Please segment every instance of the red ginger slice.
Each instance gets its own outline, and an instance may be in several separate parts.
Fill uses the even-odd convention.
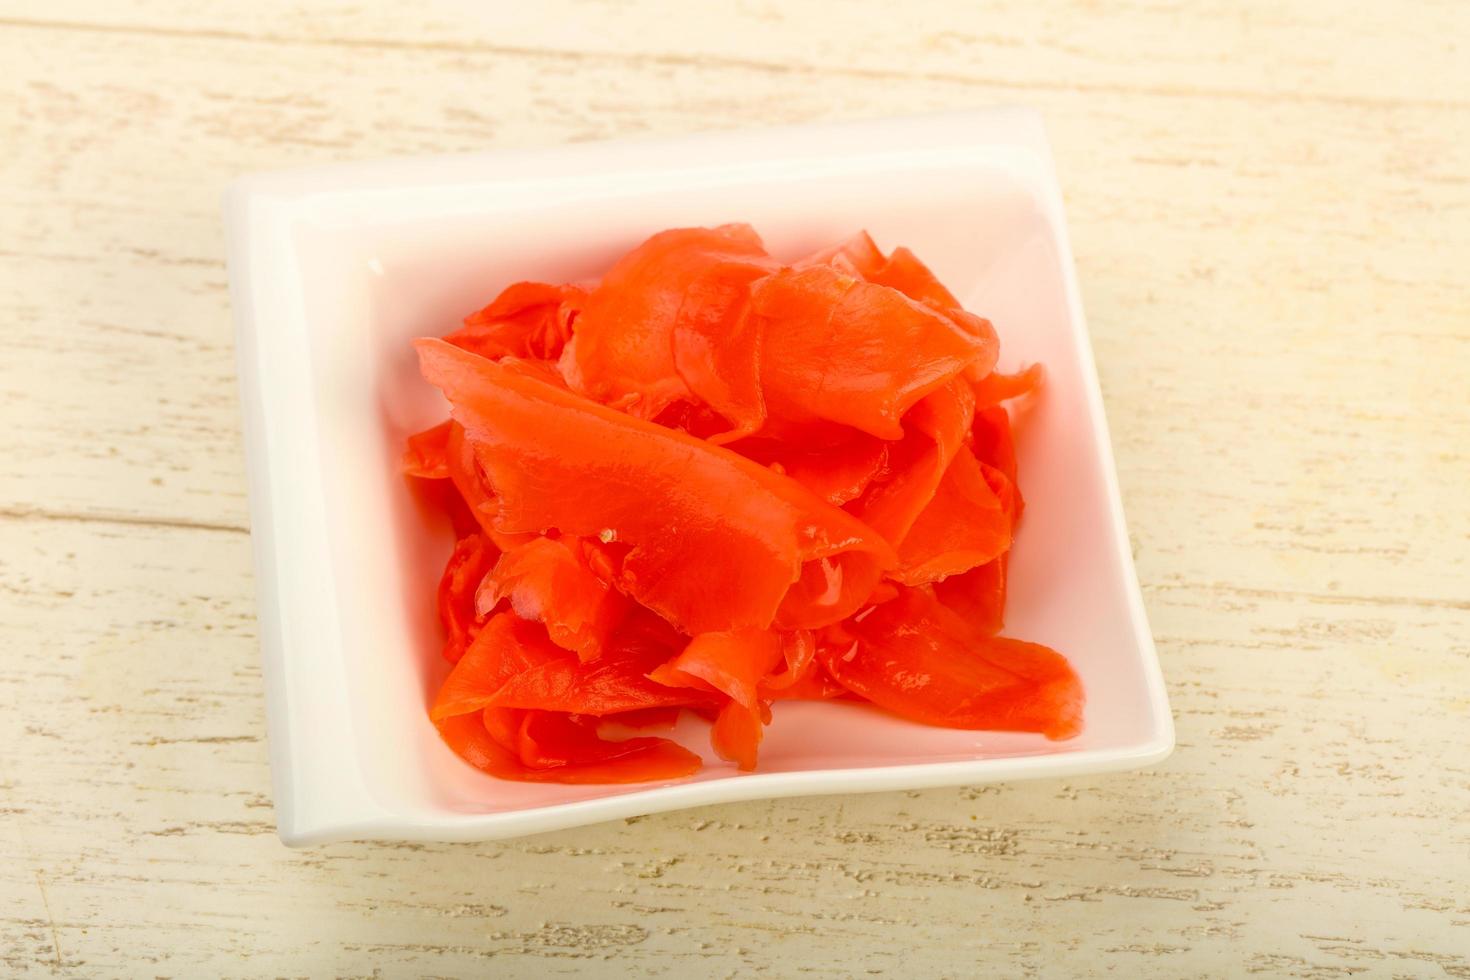
[[[653,679],[666,685],[718,691],[751,710],[756,710],[759,683],[782,660],[782,639],[779,634],[764,630],[747,629],[735,631],[699,634],[676,657],[650,674]]]
[[[408,437],[406,450],[402,462],[402,468],[407,475],[425,479],[447,479],[450,474],[448,458],[448,444],[452,422],[446,421]]]
[[[480,631],[442,684],[429,714],[434,721],[457,715],[480,711],[493,705],[493,698],[503,685],[516,676],[541,664],[567,658],[567,653],[549,642],[543,627],[520,619],[512,613],[504,612],[491,617]]]
[[[687,333],[682,339],[684,368],[700,383],[708,383],[705,393],[727,406],[744,403],[742,390],[716,391],[720,359],[708,351],[715,362],[701,372],[700,336],[716,342],[713,330],[727,320],[721,309],[726,301],[744,303],[743,288],[728,295],[707,279],[720,266],[748,267],[755,276],[777,268],[748,224],[719,227],[672,229],[656,234],[618,260],[590,294],[559,363],[571,388],[600,402],[615,405],[640,418],[653,418],[673,402],[690,399],[692,392],[676,366],[674,336],[687,298],[693,304],[685,314]]]
[[[894,289],[911,299],[935,310],[976,339],[981,350],[974,362],[966,368],[966,374],[973,380],[981,379],[992,370],[999,353],[999,340],[990,322],[964,310],[955,296],[911,250],[901,246],[885,257],[865,231],[840,245],[815,254],[797,265],[824,264],[874,284]]]
[[[826,560],[829,567],[810,574],[828,576],[834,568],[849,582],[865,581],[896,563],[891,548],[861,522],[815,497],[798,484],[736,454],[681,433],[635,419],[434,340],[417,340],[424,375],[449,396],[455,417],[475,440],[478,460],[495,492],[494,528],[501,533],[542,532],[554,527],[567,534],[612,537],[630,546],[619,571],[618,587],[689,634],[771,625],[790,592],[797,626],[842,620],[867,598],[856,589],[840,589],[837,596],[792,588],[812,564]]]
[[[628,611],[628,600],[594,572],[583,555],[578,539],[536,537],[502,554],[484,582],[478,600],[479,608],[493,608],[501,598],[509,598],[512,609],[522,618],[544,623],[552,641],[562,648],[575,652],[583,660],[595,659],[602,651],[610,634]]]
[[[623,630],[609,642],[608,650],[594,661],[582,662],[568,656],[545,660],[508,679],[485,704],[496,707],[553,710],[593,716],[604,716],[645,709],[708,705],[714,702],[713,695],[683,687],[670,687],[649,678],[648,674],[667,661],[678,647],[637,637],[634,630]]]
[[[888,465],[890,443],[849,428],[831,427],[837,434],[805,427],[791,427],[779,439],[764,436],[732,443],[729,447],[749,458],[756,460],[795,480],[829,503],[839,506],[859,497]]]
[[[943,604],[954,612],[971,628],[985,635],[994,635],[1004,627],[1007,576],[1009,555],[1005,554],[993,560],[961,574],[949,577],[934,584],[936,596]]]
[[[518,750],[508,748],[492,734],[483,715],[467,714],[447,718],[436,724],[441,736],[451,749],[472,765],[498,778],[528,782],[553,782],[571,784],[606,784],[670,780],[690,776],[701,768],[700,757],[666,738],[631,739],[639,745],[612,758],[541,768],[526,767]],[[564,743],[555,743],[562,755],[574,754]],[[577,753],[586,759],[588,752]]]
[[[900,545],[919,516],[933,498],[947,469],[969,434],[973,416],[973,395],[967,383],[956,379],[920,402],[905,420],[905,438],[889,449],[890,476],[884,481],[870,486],[863,497],[849,505],[848,509],[895,546]]]
[[[924,590],[904,588],[896,599],[863,612],[843,626],[855,638],[850,648],[820,647],[818,655],[834,678],[845,687],[896,714],[922,723],[955,728],[1039,732],[1052,739],[1068,738],[1080,732],[1084,699],[1080,681],[1064,657],[1043,645],[987,635],[971,628]]]
[[[919,399],[940,388],[980,357],[986,346],[937,311],[907,298],[898,291],[845,276],[829,267],[817,266],[799,270],[784,270],[759,281],[751,288],[751,314],[762,319],[761,383],[769,416],[795,422],[824,419],[848,425],[883,439],[898,439],[904,434],[899,420]]]
[[[519,282],[508,287],[490,304],[465,318],[463,328],[445,336],[446,341],[474,353],[494,359],[507,356],[556,360],[570,335],[572,321],[587,301],[586,291],[573,285],[554,285],[536,282]]]
[[[795,263],[796,268],[804,268],[815,265],[827,265],[856,278],[869,278],[881,268],[887,260],[867,231],[860,231],[849,239],[837,245],[818,251]]]
[[[447,562],[436,593],[437,612],[445,633],[444,657],[452,663],[459,660],[481,627],[475,597],[476,590],[495,563],[498,551],[488,538],[478,531],[473,531],[458,540]]]
[[[1001,498],[991,487],[982,466],[967,447],[961,446],[940,482],[936,492],[907,533],[899,549],[900,567],[891,577],[907,585],[920,585],[966,571],[999,557],[1011,544],[1011,515]]]

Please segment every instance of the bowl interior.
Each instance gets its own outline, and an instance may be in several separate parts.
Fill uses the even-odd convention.
[[[1072,315],[1057,210],[1046,191],[1049,171],[1024,154],[976,149],[972,152],[845,158],[798,168],[777,161],[601,175],[520,176],[338,195],[304,211],[292,235],[307,325],[321,472],[295,478],[321,480],[332,581],[327,586],[338,620],[355,757],[339,762],[355,768],[385,812],[493,814],[651,789],[500,782],[470,769],[441,744],[425,712],[444,673],[432,595],[451,542],[447,527],[397,470],[404,437],[445,417],[446,404],[418,375],[410,339],[446,333],[511,281],[594,279],[617,255],[663,227],[743,221],[753,223],[777,257],[792,258],[867,228],[884,248],[911,246],[972,310],[993,320],[1001,334],[1003,367],[1040,360],[1048,373],[1044,393],[1024,408],[1018,430],[1021,484],[1029,505],[1013,554],[1007,634],[1048,644],[1067,654],[1083,676],[1088,698],[1085,734],[1060,744],[1032,735],[941,730],[912,724],[857,705],[778,704],[762,750],[760,780],[771,774],[1072,753],[1142,745],[1158,737],[1160,720],[1150,708],[1147,631],[1137,614],[1126,541],[1110,504],[1108,457],[1083,336]],[[703,725],[692,724],[675,734],[708,759],[699,781],[735,778],[735,769],[707,754]]]

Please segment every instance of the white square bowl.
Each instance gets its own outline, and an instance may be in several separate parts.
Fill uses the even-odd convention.
[[[1054,171],[1040,119],[1028,110],[1007,110],[355,165],[248,177],[228,189],[226,219],[244,415],[275,800],[280,836],[291,846],[359,838],[459,840],[498,838],[683,807],[751,798],[900,789],[1089,773],[1156,763],[1173,749],[1173,725],[1134,570]],[[418,375],[410,338],[445,333],[511,281],[592,279],[620,253],[663,227],[751,222],[777,257],[794,257],[867,227],[883,247],[910,245],[971,310],[993,319],[1002,337],[1002,367],[1040,360],[1048,381],[1018,429],[1018,450],[1028,509],[1014,549],[1006,633],[1053,646],[1070,657],[1087,687],[1086,731],[1066,743],[1031,735],[930,729],[855,704],[778,703],[756,774],[742,774],[711,756],[697,778],[672,784],[577,786],[500,782],[463,764],[438,738],[425,709],[444,674],[431,596],[450,544],[449,531],[422,507],[397,470],[404,436],[444,418],[446,404]]]

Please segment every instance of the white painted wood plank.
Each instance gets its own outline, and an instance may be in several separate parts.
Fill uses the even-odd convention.
[[[0,500],[0,961],[7,975],[543,974],[1005,974],[1470,976],[1470,773],[1463,750],[1470,714],[1470,174],[1466,7],[1448,2],[1358,10],[1314,0],[1265,5],[911,4],[902,23],[869,4],[741,4],[682,19],[652,2],[510,5],[479,15],[457,6],[116,4],[0,2],[0,208],[0,418],[7,434]],[[1180,751],[1158,771],[1053,783],[715,807],[505,843],[461,847],[345,845],[294,854],[274,841],[217,194],[237,172],[336,160],[1018,102],[1043,110],[1055,141],[1141,575],[1179,721]]]

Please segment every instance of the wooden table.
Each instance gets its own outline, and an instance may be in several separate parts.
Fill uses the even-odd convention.
[[[650,975],[1229,975],[1470,977],[1470,7],[1459,0],[1353,6],[1319,0],[1200,5],[849,0],[801,4],[755,0],[703,10],[643,1],[572,3],[394,5],[5,0],[0,5],[0,322],[0,813],[0,973],[46,975]],[[1157,770],[1058,782],[711,807],[499,844],[281,847],[273,833],[219,194],[233,174],[309,163],[1019,102],[1043,111],[1055,142],[1141,576],[1179,724],[1179,751]]]

